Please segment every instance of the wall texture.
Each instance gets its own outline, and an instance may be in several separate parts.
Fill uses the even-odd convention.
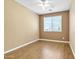
[[[70,22],[69,20],[70,24],[70,29],[69,33],[70,39],[70,44],[72,48],[74,54],[75,52],[75,0],[72,0],[70,11]]]
[[[7,51],[14,48],[26,43],[32,41],[36,39],[38,39],[39,35],[39,31],[38,33],[39,27],[39,23],[38,25],[39,21],[38,19],[39,19],[38,15],[37,15],[26,8],[21,5],[17,3],[13,0],[5,0],[5,31],[4,29],[5,33],[5,41],[4,39],[5,43],[4,41],[5,45],[5,51]]]
[[[39,20],[39,27],[40,33],[39,31],[40,35],[40,38],[43,39],[48,39],[55,40],[68,41],[69,39],[69,11],[65,11],[61,12],[54,13],[42,15],[39,16],[40,19]],[[57,16],[60,15],[62,16],[62,32],[44,32],[44,16]],[[64,37],[64,39],[61,38]]]

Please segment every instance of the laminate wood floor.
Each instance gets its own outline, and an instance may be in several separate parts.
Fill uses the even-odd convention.
[[[59,43],[51,42],[40,41],[33,43],[27,46],[21,48],[9,53],[5,54],[4,59],[74,59],[73,55],[70,48],[68,44],[64,43]]]

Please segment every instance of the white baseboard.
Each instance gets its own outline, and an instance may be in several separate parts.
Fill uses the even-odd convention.
[[[56,42],[65,43],[69,43],[69,41],[64,41],[54,40],[44,39],[40,39],[38,40],[47,41]]]
[[[68,43],[69,44],[71,49],[74,56],[75,58],[75,54],[69,41],[63,41],[55,40],[43,39],[38,39],[44,41],[56,42],[64,43]]]
[[[39,40],[33,40],[33,41],[26,43],[17,47],[4,52],[4,54],[5,54],[18,49],[22,47],[26,46]]]
[[[30,42],[24,44],[17,47],[4,52],[4,54],[8,53],[15,50],[28,45],[35,42],[39,40],[46,41],[56,42],[65,43],[69,43],[69,41],[63,41],[55,40],[43,39],[36,39],[38,40],[34,40]]]
[[[4,54],[11,52],[20,48],[26,46],[39,40],[46,41],[56,42],[65,43],[69,43],[71,49],[74,56],[75,58],[75,54],[70,43],[68,42],[70,41],[63,41],[55,40],[43,39],[36,39],[38,40],[34,40],[30,42],[24,44],[17,47],[4,52]]]
[[[71,49],[74,57],[75,57],[75,54],[70,43],[69,44]]]

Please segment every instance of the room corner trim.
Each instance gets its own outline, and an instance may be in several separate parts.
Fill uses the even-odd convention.
[[[65,43],[69,43],[69,41],[64,41],[54,40],[44,39],[40,39],[38,40],[47,41],[56,42]]]
[[[38,40],[34,40],[30,42],[24,44],[17,47],[4,52],[4,54],[11,52],[18,49],[28,45],[37,41],[39,40],[37,39]]]
[[[70,43],[69,44],[71,49],[74,57],[75,57],[75,54]]]

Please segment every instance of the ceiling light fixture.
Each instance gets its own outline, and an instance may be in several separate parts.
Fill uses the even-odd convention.
[[[46,7],[51,6],[49,4],[45,3],[41,3],[37,5],[40,6],[43,8],[43,9],[44,11]]]
[[[52,1],[46,0],[40,0],[40,1],[35,3],[35,4],[32,5],[40,7],[44,10],[48,10],[46,9],[53,8],[54,7],[52,3],[50,2]]]
[[[45,9],[45,8],[50,6],[50,3],[49,5],[47,0],[41,0],[41,3],[37,5],[40,6],[41,6],[44,11]]]

